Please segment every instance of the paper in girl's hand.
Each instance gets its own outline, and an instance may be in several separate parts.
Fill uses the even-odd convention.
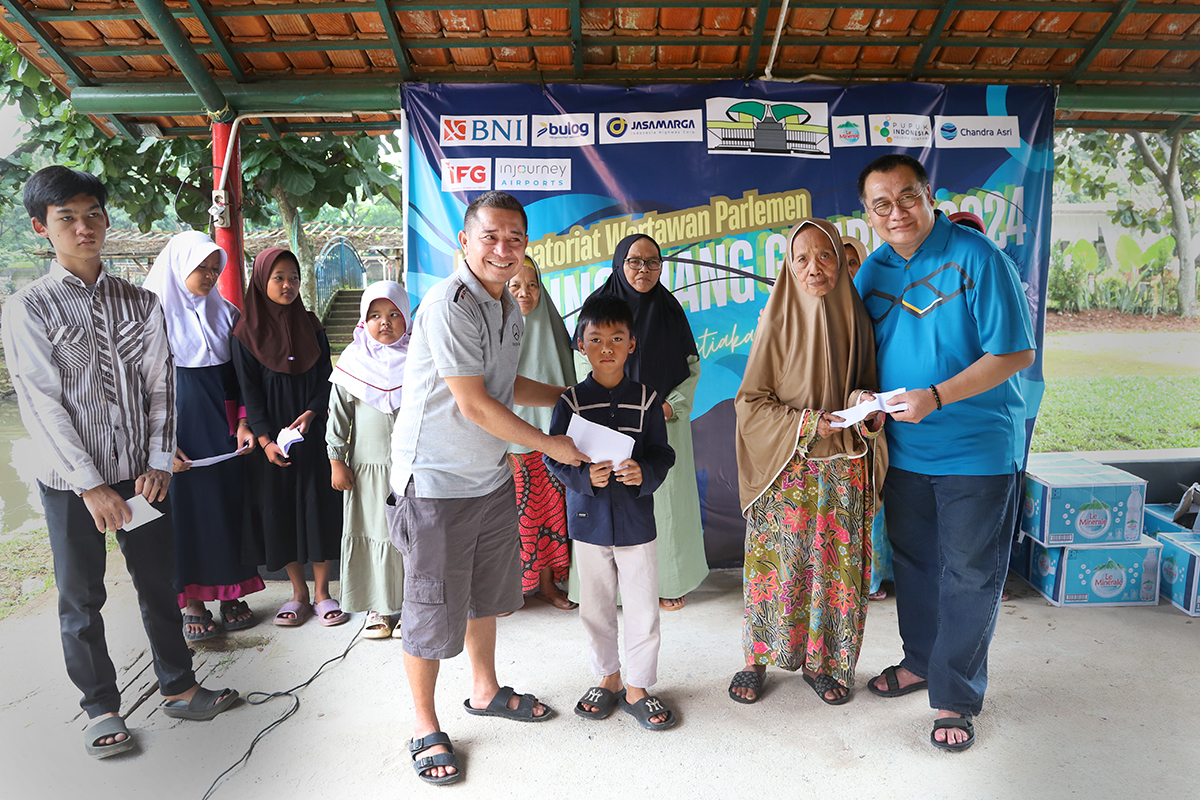
[[[859,404],[849,409],[833,412],[836,416],[840,417],[845,421],[829,423],[834,428],[844,428],[863,420],[870,414],[879,411],[890,414],[903,411],[908,408],[908,403],[901,403],[894,405],[888,405],[887,401],[894,396],[906,392],[905,387],[894,390],[876,394],[874,399]]]
[[[285,428],[281,430],[276,442],[286,458],[288,456],[290,447],[296,443],[304,440],[304,436],[297,429],[289,428]]]
[[[162,512],[155,509],[144,496],[139,494],[126,502],[132,514],[132,520],[123,526],[124,531],[129,531],[163,516]]]
[[[201,467],[217,464],[241,455],[245,453],[249,449],[249,445],[246,445],[233,452],[206,458],[197,459],[187,462],[192,468]]]

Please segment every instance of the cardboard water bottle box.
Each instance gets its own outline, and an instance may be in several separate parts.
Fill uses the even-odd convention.
[[[1097,464],[1073,455],[1035,454],[1030,456],[1026,475],[1022,530],[1046,546],[1096,545],[1137,542],[1142,533],[1143,511],[1146,483],[1144,479],[1107,465]]]
[[[1171,504],[1147,504],[1145,508],[1143,531],[1146,535],[1156,536],[1161,533],[1189,533],[1188,529],[1181,526],[1173,521],[1173,515],[1176,507]]]
[[[1161,533],[1158,538],[1162,548],[1160,567],[1160,595],[1190,616],[1200,616],[1200,534],[1186,531],[1178,533]]]
[[[1010,570],[1014,572],[1020,577],[1028,582],[1030,578],[1030,564],[1033,541],[1029,536],[1021,534],[1014,538],[1010,558]]]
[[[1029,583],[1054,606],[1118,606],[1157,605],[1159,596],[1159,564],[1162,544],[1147,536],[1142,536],[1136,544],[1070,548],[1047,547],[1036,541],[1032,542]]]

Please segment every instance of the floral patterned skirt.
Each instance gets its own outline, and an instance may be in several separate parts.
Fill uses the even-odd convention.
[[[814,673],[830,675],[847,687],[852,687],[865,621],[871,574],[871,532],[874,510],[869,490],[868,458],[809,461],[797,453],[766,492],[749,507],[745,552],[743,643],[747,664],[773,665],[792,672],[803,667]]]
[[[570,560],[564,487],[546,468],[539,451],[525,454],[508,454],[514,475],[520,524],[523,592],[528,593],[538,590],[541,570],[549,568],[555,582],[565,581],[568,575]]]

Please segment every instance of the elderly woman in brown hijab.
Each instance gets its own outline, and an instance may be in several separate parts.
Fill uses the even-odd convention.
[[[848,702],[864,626],[870,577],[871,530],[886,462],[880,411],[849,427],[836,427],[846,421],[830,412],[872,399],[877,386],[874,339],[870,320],[848,275],[844,249],[838,230],[824,219],[804,219],[789,233],[789,268],[781,271],[761,316],[741,387],[735,399],[740,500],[746,523],[743,643],[746,667],[735,675],[728,692],[736,702],[753,703],[761,696],[766,665],[798,671],[827,704]]]

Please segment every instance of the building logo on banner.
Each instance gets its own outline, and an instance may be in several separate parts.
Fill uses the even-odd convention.
[[[897,114],[878,115],[873,113],[869,116],[870,134],[870,144],[874,146],[887,145],[895,147],[930,147],[932,139],[932,130],[929,118],[923,115]]]
[[[527,116],[440,116],[439,142],[443,147],[458,146],[523,146],[527,144]]]
[[[533,145],[548,147],[572,147],[595,145],[595,119],[593,114],[570,114],[568,115],[533,115],[531,127]]]
[[[444,158],[440,160],[442,181],[441,186],[443,192],[484,191],[492,189],[491,159],[485,158]]]
[[[787,103],[724,97],[706,99],[707,134],[708,152],[712,154],[740,153],[810,157],[828,157],[830,153],[828,121],[828,107],[826,103]]]
[[[956,116],[934,116],[934,126],[937,132],[935,140],[936,146],[940,148],[1012,148],[1021,147],[1017,116]]]
[[[834,116],[830,119],[833,131],[833,146],[838,147],[848,147],[865,146],[867,142],[865,117],[861,115],[853,116]]]
[[[571,191],[571,159],[516,159],[496,158],[495,163],[495,189],[513,191]]]
[[[700,110],[658,112],[603,113],[599,114],[600,144],[636,144],[654,142],[703,141],[702,116]]]

